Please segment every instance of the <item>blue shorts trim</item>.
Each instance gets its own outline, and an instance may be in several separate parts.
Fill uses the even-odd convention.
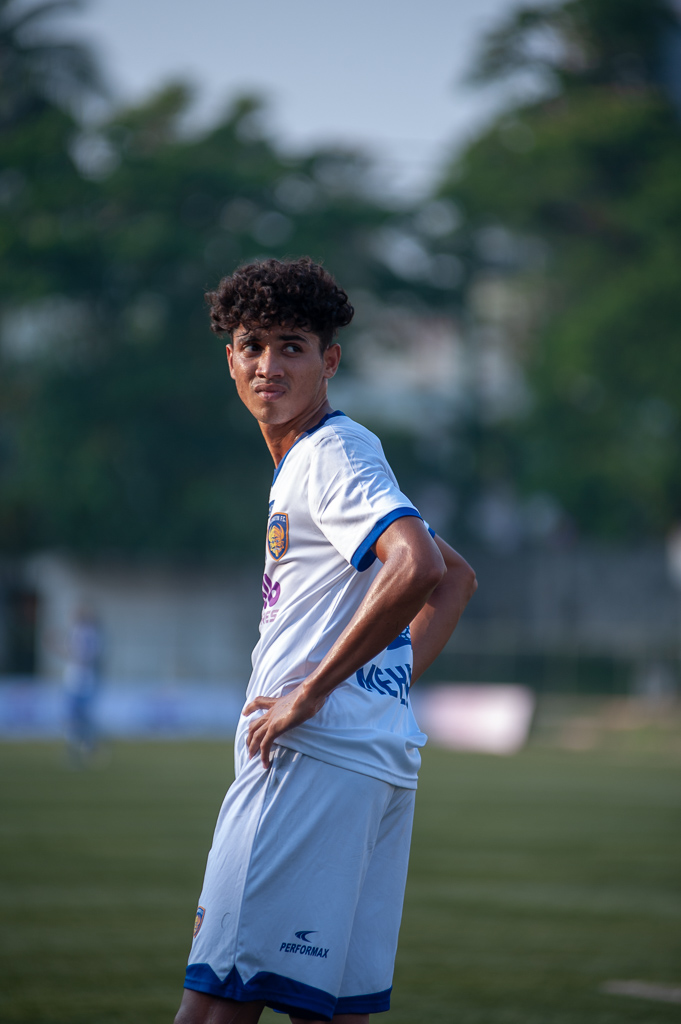
[[[186,973],[184,987],[218,997],[244,1002],[253,1001],[264,1001],[268,1007],[283,1013],[293,1014],[306,1019],[331,1019],[335,1013],[364,1013],[381,1012],[389,1009],[391,988],[382,992],[337,999],[329,993],[278,974],[267,972],[259,972],[245,984],[234,966],[222,982],[209,964],[189,964]]]
[[[184,987],[216,996],[245,1002],[250,1001],[263,1001],[270,1007],[290,1013],[298,1008],[312,1012],[316,1016],[331,1019],[334,1013],[336,1002],[335,997],[324,991],[277,974],[268,972],[259,972],[245,984],[234,966],[223,982],[219,978],[208,964],[190,964],[187,968]]]
[[[337,1001],[335,1009],[335,1014],[361,1014],[383,1012],[390,1010],[390,1005],[391,987],[385,991],[358,996],[348,997],[340,997]]]

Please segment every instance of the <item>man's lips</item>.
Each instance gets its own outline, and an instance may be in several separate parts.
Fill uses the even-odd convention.
[[[266,401],[275,401],[280,398],[286,393],[286,389],[282,385],[272,384],[257,384],[254,388],[255,393],[262,399]]]

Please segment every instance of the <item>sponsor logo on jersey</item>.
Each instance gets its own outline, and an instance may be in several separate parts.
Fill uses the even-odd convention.
[[[205,910],[202,906],[198,906],[194,924],[193,935],[194,939],[197,936],[201,928],[204,918],[205,914]]]
[[[412,670],[409,664],[393,666],[383,669],[374,663],[370,663],[365,675],[364,668],[360,668],[356,673],[357,682],[362,688],[368,691],[373,691],[399,699],[401,703],[407,707]]]
[[[263,605],[264,608],[271,607],[276,604],[279,599],[281,590],[278,582],[274,583],[270,577],[265,573],[263,577],[262,587]]]
[[[307,956],[323,958],[328,958],[329,948],[312,945],[308,935],[317,934],[315,930],[306,929],[295,932],[295,936],[303,941],[299,943],[282,941],[279,952],[292,953]]]
[[[267,535],[267,543],[269,551],[273,558],[277,561],[281,559],[288,549],[289,539],[288,515],[285,513],[274,513],[269,520]]]
[[[261,617],[261,624],[265,625],[274,621],[278,614],[279,609],[273,607],[279,599],[281,591],[280,584],[273,582],[269,576],[265,573],[263,577],[262,587],[263,605],[263,611]]]

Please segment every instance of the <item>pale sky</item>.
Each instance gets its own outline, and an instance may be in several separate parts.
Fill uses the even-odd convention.
[[[211,118],[237,93],[254,90],[272,101],[271,121],[277,137],[286,148],[302,148],[322,142],[357,143],[369,149],[404,188],[416,188],[426,183],[445,154],[471,136],[508,97],[504,90],[474,91],[462,84],[484,32],[519,5],[519,0],[347,0],[335,5],[316,0],[89,0],[82,11],[61,20],[65,28],[97,45],[117,95],[123,99],[138,99],[165,81],[180,77],[195,83],[198,91],[197,118]]]

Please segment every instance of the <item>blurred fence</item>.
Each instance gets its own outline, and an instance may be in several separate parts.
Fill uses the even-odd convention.
[[[564,548],[523,549],[509,552],[465,548],[464,553],[476,570],[480,585],[449,645],[424,678],[424,682],[502,683],[528,686],[538,692],[667,695],[680,691],[681,595],[672,584],[663,545],[651,545],[634,549],[575,544]],[[57,680],[64,671],[64,640],[83,602],[97,614],[103,633],[103,675],[109,687],[163,682],[168,686],[219,686],[227,678],[244,689],[250,670],[250,653],[258,635],[260,564],[238,568],[152,567],[136,564],[87,564],[55,556],[43,556],[5,567],[0,579],[5,599],[0,604],[0,678],[15,675]]]
[[[680,689],[679,661],[681,653],[681,596],[671,581],[665,549],[661,544],[632,548],[574,544],[564,548],[523,550],[507,553],[482,548],[464,551],[477,573],[480,587],[436,667],[437,676],[459,681],[483,682],[493,680],[527,684],[540,691],[659,694]]]
[[[166,738],[203,737],[232,737],[243,705],[244,688],[230,685],[206,685],[199,682],[182,685],[145,683],[138,684],[123,683],[106,687],[92,701],[92,717],[100,734],[106,737],[151,737]],[[9,679],[0,688],[0,737],[7,739],[39,739],[60,738],[68,729],[68,699],[61,684],[56,682]]]
[[[244,688],[234,684],[208,686],[198,682],[181,685],[157,684],[119,684],[102,689],[92,700],[91,714],[97,735],[106,738],[147,738],[172,739],[195,738],[232,738],[243,706]],[[534,697],[527,688],[508,686],[472,687],[442,685],[419,689],[414,695],[414,707],[420,724],[435,744],[455,749],[478,750],[490,753],[509,754],[521,748],[527,739],[534,709]],[[53,739],[69,733],[69,698],[62,685],[54,682],[13,679],[0,686],[0,739]]]

